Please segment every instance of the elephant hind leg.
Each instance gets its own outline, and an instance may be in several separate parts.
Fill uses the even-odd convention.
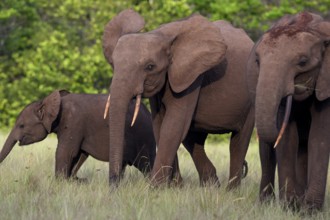
[[[88,154],[84,152],[80,152],[78,156],[77,157],[73,159],[71,167],[71,177],[76,177],[77,175],[77,173],[80,168],[84,162],[85,162],[89,155]]]
[[[85,162],[89,155],[85,152],[81,151],[73,160],[71,166],[71,172],[70,177],[74,180],[83,183],[87,182],[87,179],[85,178],[79,178],[77,177],[77,173],[80,168],[84,162]]]
[[[216,174],[216,169],[212,163],[207,156],[205,152],[204,146],[207,135],[207,133],[189,131],[184,141],[183,140],[183,144],[190,154],[193,160],[197,170],[199,174],[200,182],[201,185],[204,186],[210,184],[215,184],[219,186],[220,186],[220,183],[218,178]]]
[[[230,144],[230,165],[229,182],[227,188],[229,190],[235,188],[240,185],[241,180],[244,174],[243,175],[243,171],[245,160],[245,158],[254,126],[254,110],[250,108],[250,111],[241,130],[238,132],[232,132]]]

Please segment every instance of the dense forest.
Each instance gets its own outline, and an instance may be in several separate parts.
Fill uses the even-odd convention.
[[[145,31],[155,29],[158,25],[188,16],[193,13],[199,13],[207,17],[211,20],[225,19],[237,26],[246,30],[252,39],[256,40],[261,33],[269,28],[272,23],[285,14],[292,14],[305,10],[317,13],[329,18],[330,0],[249,0],[243,1],[237,0],[106,0],[3,0],[0,3],[0,127],[3,128],[13,124],[22,107],[34,100],[40,99],[55,89],[66,89],[72,92],[83,93],[107,93],[112,75],[112,69],[105,60],[102,51],[101,42],[104,26],[112,17],[125,8],[132,8],[141,14],[146,20]]]

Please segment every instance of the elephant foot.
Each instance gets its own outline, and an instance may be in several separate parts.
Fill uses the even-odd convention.
[[[177,175],[172,175],[172,167],[163,167],[156,171],[157,172],[153,171],[152,170],[150,182],[151,187],[156,188],[162,187],[164,186],[168,186],[172,179],[174,180],[178,177],[177,181],[179,182],[181,178],[181,175],[180,177]]]
[[[115,187],[116,189],[119,185],[120,179],[120,175],[112,175],[111,177],[110,175],[109,182],[110,187]]]
[[[307,215],[312,215],[322,210],[323,208],[323,201],[309,200],[305,198],[302,204],[302,206],[303,212],[309,214]]]
[[[170,178],[162,177],[164,178],[156,178],[154,177],[150,179],[150,186],[153,188],[160,188],[170,186],[171,181],[170,180],[169,182]],[[175,181],[174,180],[173,185],[175,185]]]
[[[213,186],[220,187],[221,185],[219,180],[217,176],[211,176],[213,177],[209,177],[205,178],[205,177],[200,180],[200,185],[203,187]]]
[[[270,184],[269,184],[265,187],[260,187],[261,189],[259,193],[259,198],[260,202],[265,203],[269,203],[267,202],[273,201],[275,200],[275,196],[274,187]]]
[[[183,187],[184,183],[183,184],[183,179],[180,173],[178,172],[176,173],[171,177],[170,186],[173,187],[179,187],[179,188]]]
[[[230,179],[226,188],[226,190],[230,191],[231,190],[237,189],[240,185],[241,181],[241,178],[237,176],[234,177]]]
[[[81,184],[87,184],[88,183],[88,179],[86,178],[79,178],[76,176],[75,176],[71,178],[73,181]]]
[[[294,212],[296,212],[300,211],[301,207],[301,204],[299,199],[296,194],[287,194],[285,198],[280,198],[280,199],[282,203],[282,208],[285,210],[290,210]]]

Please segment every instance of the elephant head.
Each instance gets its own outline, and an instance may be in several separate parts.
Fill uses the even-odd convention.
[[[179,93],[185,90],[204,72],[219,63],[224,57],[227,48],[220,31],[216,26],[200,15],[194,15],[182,20],[166,24],[152,31],[144,33],[138,33],[144,26],[144,20],[140,15],[132,10],[124,10],[110,21],[105,27],[103,39],[103,46],[104,54],[107,60],[113,66],[114,74],[110,88],[111,92],[111,105],[109,111],[109,118],[111,126],[110,131],[110,180],[116,180],[120,172],[123,150],[123,137],[124,133],[125,117],[130,99],[137,96],[137,107],[142,96],[147,97],[151,97],[159,93],[168,81],[173,93]]]
[[[34,102],[26,106],[21,112],[17,118],[15,124],[6,140],[2,150],[0,153],[0,163],[4,160],[18,141],[20,146],[27,145],[43,140],[52,130],[52,125],[58,116],[60,110],[61,96],[69,93],[65,91],[55,91],[42,100]]]
[[[330,36],[330,23],[323,20],[320,16],[305,12],[292,16],[287,16],[283,18],[261,37],[254,47],[250,55],[248,65],[248,69],[250,90],[256,105],[256,125],[259,137],[268,142],[272,143],[276,141],[276,145],[284,131],[290,112],[292,98],[297,101],[302,101],[315,94],[316,98],[320,101],[324,100],[330,96],[330,75],[329,71],[330,59],[330,50],[328,47]],[[283,124],[279,123],[279,118],[283,118],[280,112],[285,111],[279,111],[281,104],[286,98],[287,102]]]

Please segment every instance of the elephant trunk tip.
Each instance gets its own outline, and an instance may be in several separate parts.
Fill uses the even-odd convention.
[[[17,142],[17,140],[13,140],[9,137],[6,142],[3,148],[0,153],[0,163],[2,163],[6,158],[13,148]]]

